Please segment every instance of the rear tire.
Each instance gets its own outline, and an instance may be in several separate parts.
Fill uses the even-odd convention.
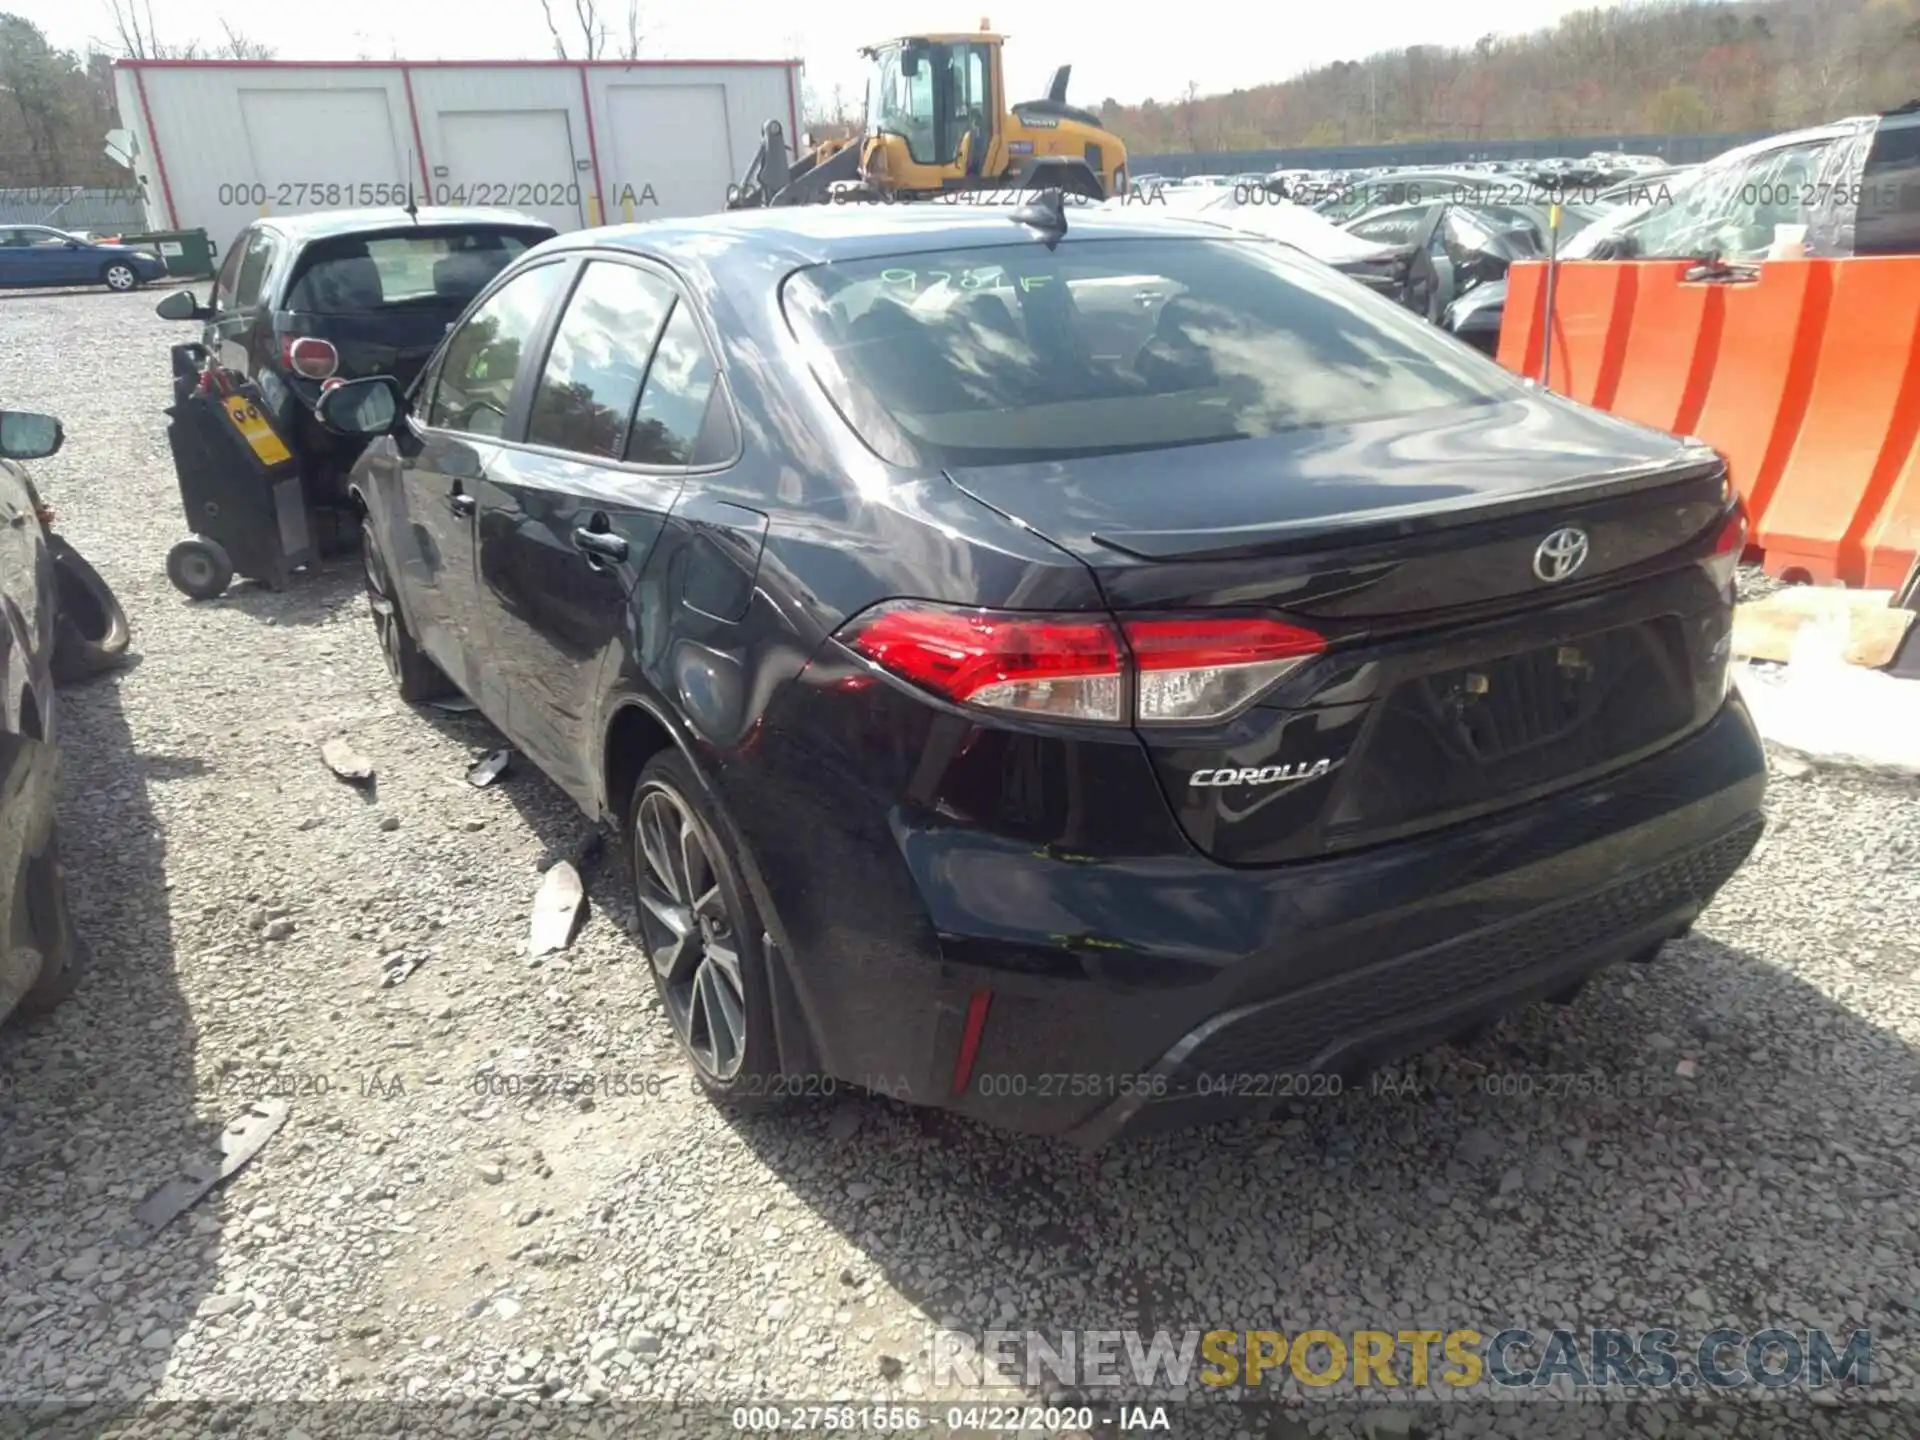
[[[57,608],[55,642],[50,669],[57,684],[70,684],[122,666],[130,643],[130,628],[122,605],[99,573],[64,538],[51,534],[48,544],[54,564]]]
[[[216,598],[225,592],[234,577],[232,561],[221,545],[203,537],[195,537],[177,543],[169,552],[167,559],[167,574],[174,586],[191,599],[204,600]]]
[[[640,944],[676,1040],[708,1097],[741,1113],[775,1108],[783,1098],[772,1081],[781,1074],[773,1028],[771,987],[761,940],[763,927],[720,820],[689,762],[671,747],[655,755],[641,771],[627,816],[630,875],[639,922]]]
[[[407,626],[393,582],[370,518],[361,521],[362,564],[374,626],[389,673],[401,698],[410,703],[425,702],[444,695],[454,689],[444,673],[420,648]]]

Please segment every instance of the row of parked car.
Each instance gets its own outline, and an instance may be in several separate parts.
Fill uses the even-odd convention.
[[[1510,264],[1554,254],[1563,259],[1690,259],[1738,266],[1766,255],[1780,226],[1805,226],[1806,253],[1831,256],[1920,253],[1920,104],[1878,115],[1853,117],[1745,145],[1698,166],[1668,167],[1651,157],[1597,155],[1580,162],[1488,163],[1324,175],[1303,181],[1299,175],[1212,177],[1186,181],[1163,192],[1169,208],[1285,239],[1381,289],[1489,354],[1498,346]],[[1301,208],[1274,203],[1281,192],[1299,199]]]

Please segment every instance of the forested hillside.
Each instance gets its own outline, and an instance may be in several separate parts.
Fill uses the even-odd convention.
[[[1666,1],[1578,12],[1549,29],[1513,38],[1485,37],[1469,49],[1417,46],[1334,64],[1268,85],[1221,95],[1202,95],[1195,85],[1172,97],[1129,107],[1106,101],[1102,113],[1133,149],[1146,152],[1382,143],[1420,139],[1493,139],[1616,134],[1782,129],[1847,114],[1889,108],[1920,97],[1920,0],[1760,0],[1724,3]]]

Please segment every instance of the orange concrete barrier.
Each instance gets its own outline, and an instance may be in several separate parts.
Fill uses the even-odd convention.
[[[1695,435],[1723,451],[1752,517],[1754,542],[1769,573],[1789,578],[1876,588],[1897,587],[1920,549],[1920,256],[1767,262],[1753,278],[1688,281],[1688,262],[1571,262],[1560,266],[1555,286],[1549,389],[1673,433]],[[1498,353],[1501,364],[1537,379],[1546,347],[1544,263],[1513,267]]]

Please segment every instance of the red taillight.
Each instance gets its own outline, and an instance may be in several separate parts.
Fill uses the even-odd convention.
[[[1117,634],[1110,622],[1073,616],[1028,616],[915,605],[886,605],[860,617],[842,638],[858,652],[890,671],[953,702],[1061,718],[1111,722],[1123,721],[1124,668]]]
[[[1323,636],[1265,617],[1204,616],[1129,619],[1119,623],[1076,615],[1027,615],[960,609],[898,601],[877,608],[853,622],[841,636],[854,650],[893,673],[953,702],[1038,716],[1108,723],[1176,724],[1217,721],[1234,714],[1291,669],[1326,648]]]
[[[333,376],[338,367],[338,354],[331,342],[315,337],[284,337],[283,342],[283,360],[287,367],[305,378],[316,380],[325,380]]]

